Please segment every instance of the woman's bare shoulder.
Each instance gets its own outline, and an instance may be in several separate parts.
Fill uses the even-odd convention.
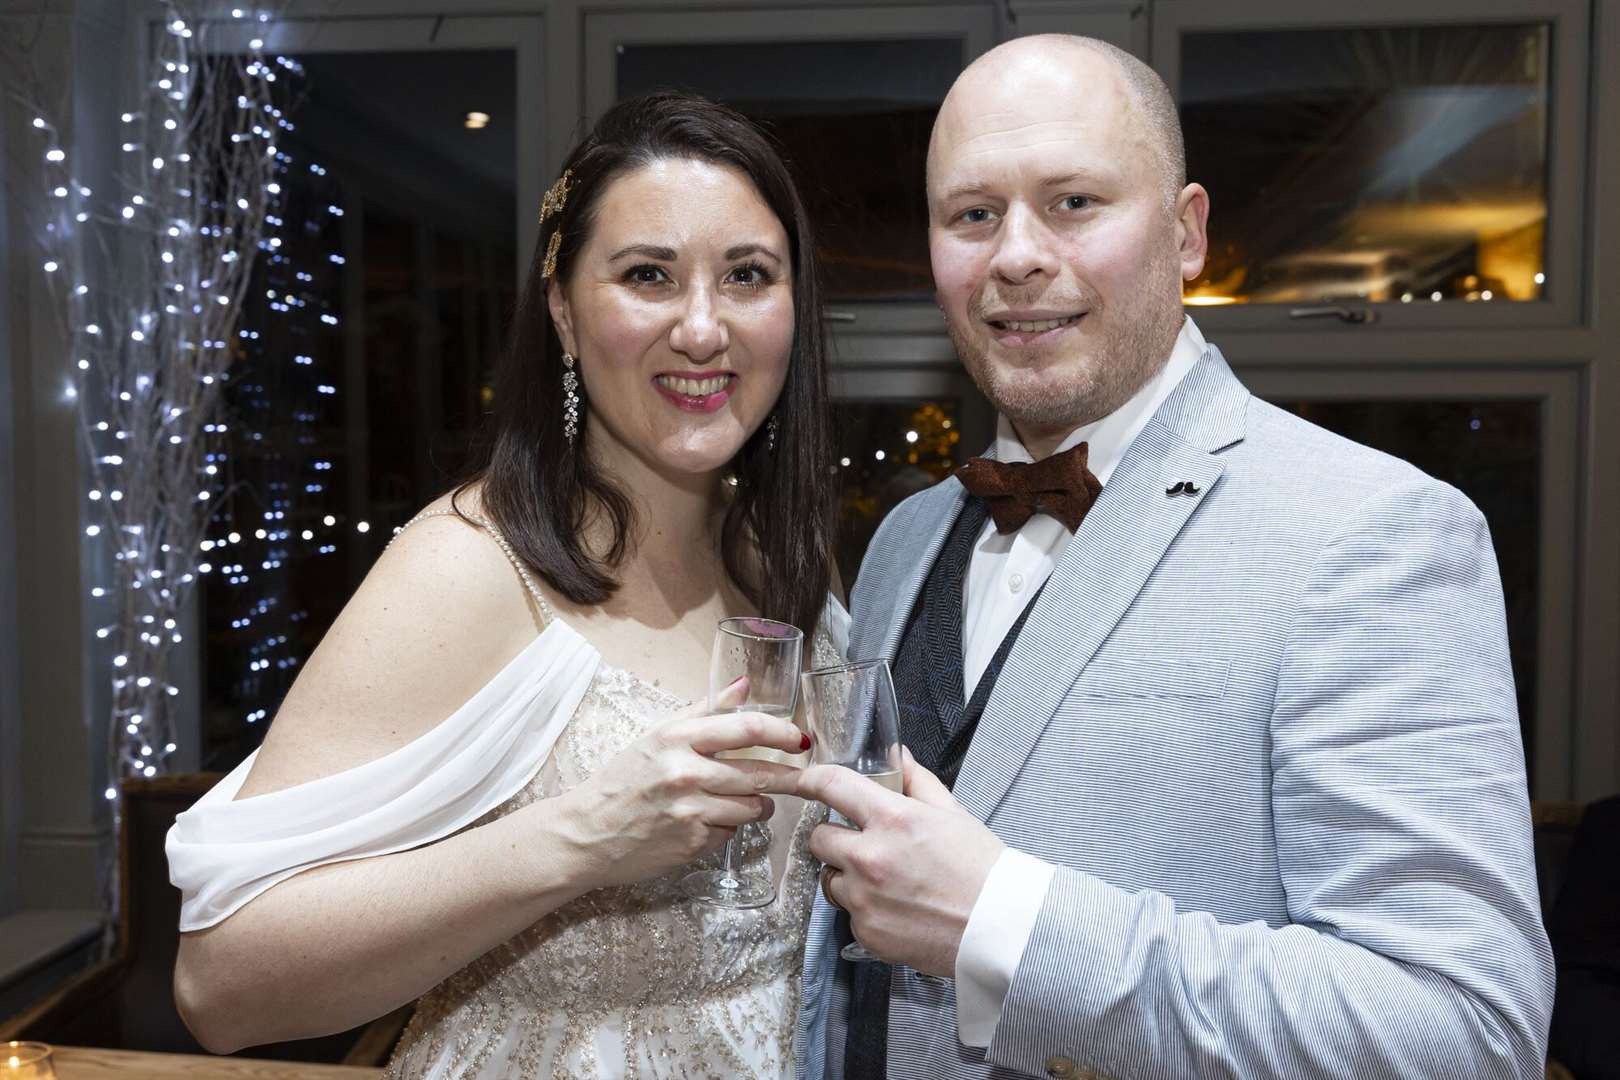
[[[535,608],[512,565],[487,531],[452,513],[424,517],[397,534],[336,619],[296,681],[277,714],[241,796],[261,794],[342,771],[384,755],[417,738],[450,715],[533,640],[540,628]],[[456,500],[462,510],[478,515],[478,502],[463,496]],[[451,509],[448,496],[429,505],[428,512]]]

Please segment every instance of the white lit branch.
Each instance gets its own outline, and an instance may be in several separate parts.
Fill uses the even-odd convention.
[[[45,178],[42,269],[52,284],[80,414],[91,464],[87,534],[108,546],[114,578],[92,589],[106,622],[95,632],[110,643],[112,714],[107,748],[110,799],[119,777],[160,773],[175,748],[173,657],[180,643],[179,616],[202,568],[201,546],[213,501],[219,499],[225,424],[222,391],[238,352],[238,324],[256,257],[281,243],[266,233],[266,215],[278,192],[275,176],[277,134],[284,126],[270,99],[276,64],[264,60],[258,38],[245,55],[208,47],[209,26],[192,3],[161,3],[165,26],[143,98],[122,116],[117,192],[94,192],[76,178],[75,162],[39,97],[23,86],[19,96],[30,98]],[[23,56],[6,57],[11,72],[26,70]],[[240,24],[213,27],[236,35]]]

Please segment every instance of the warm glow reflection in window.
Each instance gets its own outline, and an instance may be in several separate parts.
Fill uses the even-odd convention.
[[[1188,305],[1526,301],[1544,295],[1549,36],[1545,26],[1511,26],[1194,33],[1183,38],[1182,116],[1187,138],[1189,176],[1211,192],[1211,249],[1204,274],[1185,290]]]

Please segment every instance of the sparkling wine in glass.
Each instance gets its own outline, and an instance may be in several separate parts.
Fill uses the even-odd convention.
[[[756,712],[791,719],[797,698],[804,638],[801,630],[789,624],[762,618],[731,618],[719,622],[711,655],[708,702],[711,711]],[[736,834],[725,846],[721,869],[696,871],[682,879],[682,889],[689,898],[718,907],[740,909],[768,905],[777,895],[767,866],[766,874],[745,873],[735,866]],[[716,707],[725,691],[744,675],[749,680],[746,700],[721,710]],[[771,748],[756,747],[723,753],[716,757],[780,760],[779,753]]]
[[[815,743],[815,761],[845,766],[892,791],[904,795],[897,703],[888,662],[881,659],[849,663],[805,672],[801,679],[808,723]],[[851,961],[880,960],[855,941],[842,948],[841,955]]]

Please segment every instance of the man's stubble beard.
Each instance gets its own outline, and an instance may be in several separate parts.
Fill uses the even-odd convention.
[[[1072,429],[1103,419],[1123,405],[1164,366],[1170,355],[1184,319],[1180,298],[1180,262],[1168,253],[1157,263],[1139,295],[1140,303],[1105,311],[1093,300],[1087,320],[1100,313],[1107,317],[1100,342],[1091,358],[1063,357],[1036,372],[991,363],[983,346],[948,317],[947,329],[958,356],[980,389],[1001,414],[1021,429]],[[1014,295],[998,294],[1008,307],[1021,306]]]

